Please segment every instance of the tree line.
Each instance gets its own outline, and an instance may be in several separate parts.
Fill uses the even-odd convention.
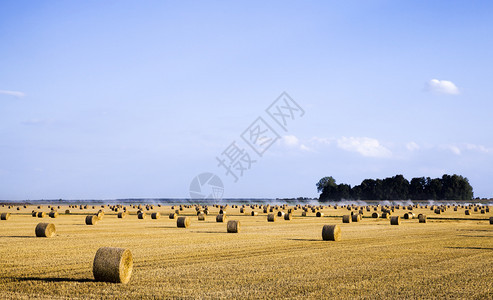
[[[440,178],[421,177],[413,178],[409,181],[402,175],[398,175],[382,179],[364,179],[360,185],[353,186],[346,184],[336,184],[336,180],[332,176],[324,177],[316,184],[318,192],[321,193],[319,199],[321,201],[333,200],[338,201],[343,199],[348,200],[453,200],[469,200],[473,199],[473,189],[467,178],[456,174],[452,175],[445,174]]]

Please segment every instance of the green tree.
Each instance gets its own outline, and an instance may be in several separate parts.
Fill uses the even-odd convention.
[[[323,191],[326,186],[330,186],[335,187],[336,185],[336,180],[331,176],[327,176],[322,178],[321,178],[316,185],[317,186],[317,190],[320,194]]]

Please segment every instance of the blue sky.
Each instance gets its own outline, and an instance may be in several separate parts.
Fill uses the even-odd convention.
[[[492,87],[493,69],[492,4],[485,1],[224,1],[2,1],[0,7],[0,198],[13,200],[59,198],[68,199],[150,197],[188,197],[191,180],[201,172],[213,172],[221,178],[225,186],[224,197],[317,197],[315,183],[323,176],[332,176],[340,183],[359,184],[364,178],[382,178],[402,173],[408,179],[420,176],[440,177],[444,173],[467,176],[474,188],[475,196],[493,197],[493,148]],[[285,90],[306,112],[293,120],[286,132],[272,123],[273,128],[281,137],[259,158],[239,136],[259,117],[273,123],[264,111]],[[215,160],[234,141],[256,161],[236,183]]]

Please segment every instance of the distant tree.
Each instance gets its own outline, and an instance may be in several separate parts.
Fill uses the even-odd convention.
[[[323,189],[327,186],[336,186],[336,181],[332,176],[328,176],[320,179],[316,185],[317,186],[317,190],[319,193],[323,191]]]
[[[413,178],[410,183],[409,188],[409,199],[414,200],[427,200],[425,193],[426,181],[425,177],[420,177],[416,178]]]
[[[402,175],[398,175],[382,179],[364,179],[361,184],[353,187],[347,184],[341,184],[337,185],[335,180],[332,176],[321,178],[317,184],[317,190],[322,193],[319,198],[321,201],[346,199],[351,200],[356,200],[360,199],[367,200],[394,200],[398,199],[427,200],[469,200],[473,199],[473,189],[467,178],[455,174],[451,175],[444,174],[441,178],[420,177],[414,178],[410,182]]]
[[[351,199],[351,186],[347,184],[339,184],[337,187],[337,195],[336,200],[340,200],[345,199],[347,200]]]

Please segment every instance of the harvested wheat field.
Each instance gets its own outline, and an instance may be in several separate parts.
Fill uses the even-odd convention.
[[[473,207],[425,207],[338,207],[270,206],[265,214],[263,206],[196,207],[192,206],[94,206],[64,205],[53,209],[60,212],[57,218],[48,218],[51,206],[29,206],[19,208],[0,207],[0,213],[11,213],[10,218],[0,221],[0,289],[2,298],[26,299],[39,298],[95,298],[240,298],[324,298],[347,299],[359,298],[386,299],[416,298],[493,299],[493,226],[489,222],[492,212],[475,212]],[[133,268],[128,284],[94,281],[93,263],[97,250],[104,247],[112,247],[130,250],[133,258]],[[236,234],[228,234],[227,223],[217,222],[212,216],[199,223],[197,215],[201,212],[214,216],[223,208],[230,220],[239,220],[242,229]],[[35,229],[40,220],[33,211],[46,213],[45,219],[56,227],[56,234],[50,238],[36,237]],[[178,212],[178,217],[188,216],[192,224],[187,228],[177,227],[177,219],[163,218],[138,218],[138,210],[149,214],[158,212],[164,216]],[[326,241],[321,238],[324,225],[339,225],[340,241]],[[400,224],[392,227],[388,218],[371,218],[374,211],[380,214],[387,209],[392,216],[400,216]],[[277,218],[276,222],[268,222],[267,215],[282,211],[287,213],[292,208],[292,219]],[[105,216],[93,226],[87,226],[85,220],[88,215],[96,214],[102,208]],[[342,223],[342,215],[364,213],[360,222]],[[107,268],[118,268],[118,255]],[[426,223],[419,223],[418,214],[426,215]],[[126,218],[117,217],[126,207]],[[470,215],[465,215],[465,209],[470,209]],[[317,212],[323,213],[323,217],[316,217]],[[97,266],[104,268],[104,261]],[[410,212],[408,219],[403,215]],[[433,211],[443,209],[439,214]],[[252,217],[252,211],[259,213]]]

